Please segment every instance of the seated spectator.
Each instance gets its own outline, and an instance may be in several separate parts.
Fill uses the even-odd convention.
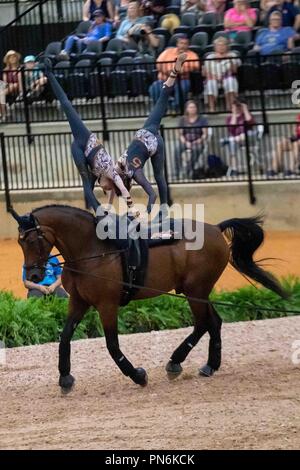
[[[21,92],[22,90],[22,79],[20,69],[20,63],[21,55],[17,52],[13,50],[9,50],[3,58],[4,66],[2,77],[3,80],[1,98],[2,102],[1,107],[1,117],[3,121],[6,117],[7,110],[6,105],[6,101],[14,101]]]
[[[61,277],[62,269],[59,265],[59,260],[55,257],[49,257],[48,261],[45,268],[45,277],[41,282],[37,283],[30,281],[26,280],[26,269],[23,265],[23,272],[22,277],[25,288],[28,290],[27,298],[36,297],[44,297],[51,294],[60,298],[68,298],[66,291],[62,288]]]
[[[219,14],[219,15],[223,15],[224,11],[225,11],[226,1],[227,0],[201,0],[202,4],[203,3],[205,13],[206,12],[211,12]]]
[[[223,15],[225,8],[226,0],[188,0],[182,5],[181,12],[182,13],[189,12],[193,12],[198,13],[199,16],[202,16],[203,13],[213,12],[218,14]]]
[[[272,7],[277,5],[277,0],[261,0],[260,3],[260,21],[263,22],[264,22],[269,11]]]
[[[265,20],[266,26],[269,22],[269,17],[274,11],[278,11],[282,13],[282,27],[293,27],[297,32],[300,27],[300,12],[299,7],[296,6],[291,2],[283,0],[276,0],[276,4],[271,7],[267,13]]]
[[[114,22],[114,26],[117,27],[118,27],[121,21],[126,18],[129,2],[130,4],[130,0],[115,0],[115,7]]]
[[[282,27],[282,14],[278,11],[274,11],[269,17],[269,28],[261,32],[256,39],[254,49],[256,51],[263,55],[273,54],[279,52],[285,52],[290,49],[294,48],[294,40],[299,37],[296,32],[292,27]]]
[[[72,50],[75,43],[76,43],[78,52],[81,52],[81,45],[85,46],[91,41],[97,40],[102,43],[108,41],[112,33],[112,27],[111,23],[107,22],[103,11],[99,9],[93,12],[93,17],[94,21],[90,27],[88,32],[84,38],[79,38],[76,34],[68,37],[65,42],[64,47],[60,54],[63,58],[68,59],[69,55]]]
[[[82,17],[84,21],[92,20],[93,19],[93,15],[96,10],[101,9],[104,13],[106,18],[107,18],[112,21],[113,21],[115,12],[114,4],[113,0],[86,0],[83,6],[83,13]]]
[[[152,26],[147,23],[143,24],[136,24],[129,30],[128,34],[129,42],[124,45],[125,50],[127,48],[137,49],[141,55],[147,54],[156,57],[156,49],[159,45],[159,38],[153,33]]]
[[[267,176],[272,177],[277,175],[280,170],[284,171],[283,172],[284,176],[290,176],[294,175],[298,173],[299,161],[300,137],[300,114],[298,114],[296,120],[296,124],[295,128],[294,133],[291,137],[284,137],[279,140],[276,145],[272,158],[271,169],[267,171]],[[289,153],[288,158],[284,158],[284,153]]]
[[[180,26],[180,20],[178,16],[172,13],[170,13],[165,15],[161,22],[160,27],[167,29],[171,35],[173,34],[174,30]]]
[[[0,122],[4,121],[6,117],[6,84],[4,81],[0,80]]]
[[[198,107],[195,101],[191,100],[185,104],[185,111],[184,116],[180,118],[178,127],[180,128],[179,133],[179,143],[175,150],[175,166],[176,176],[179,180],[180,176],[186,178],[192,178],[195,169],[203,169],[203,174],[205,167],[204,156],[203,154],[208,134],[208,123],[206,119],[199,115]]]
[[[183,102],[185,102],[190,88],[190,79],[189,74],[194,70],[199,70],[200,66],[199,58],[197,54],[189,50],[189,39],[183,35],[178,38],[176,47],[171,47],[164,50],[157,59],[156,66],[158,73],[158,80],[151,85],[149,89],[149,93],[154,103],[156,102],[160,94],[160,90],[174,66],[174,62],[180,53],[187,53],[187,59],[183,66],[182,72],[180,75],[180,79],[176,82],[174,90],[174,97],[171,98],[170,106],[172,111],[176,112],[180,111],[181,97]]]
[[[144,24],[149,21],[149,17],[143,16],[140,15],[140,5],[138,1],[131,1],[128,6],[126,18],[122,21],[116,33],[116,38],[123,41],[128,43],[130,42],[130,38],[128,34],[130,29],[137,24]]]
[[[39,65],[36,63],[36,59],[34,55],[29,55],[24,58],[25,73],[24,75],[25,81],[26,95],[28,99],[35,99],[39,97],[44,90],[45,86],[47,82],[47,77],[44,76],[43,72],[39,69]]]
[[[235,35],[236,37],[236,32],[241,31],[251,31],[257,20],[256,10],[254,8],[250,8],[247,0],[234,0],[234,7],[226,11],[224,18],[224,24],[225,30],[230,33],[230,38],[234,40]]]
[[[171,4],[171,0],[141,0],[141,6],[143,10],[143,14],[146,15],[151,15],[157,21],[158,21],[160,17],[164,15],[167,7],[172,5]]]
[[[238,175],[237,166],[236,154],[240,146],[245,144],[245,130],[246,128],[248,137],[252,139],[256,137],[257,133],[255,127],[255,121],[253,117],[249,111],[246,104],[236,99],[232,105],[232,110],[231,115],[226,118],[227,129],[229,137],[225,139],[221,139],[221,145],[229,145],[230,161],[230,176],[234,176]]]
[[[229,42],[227,38],[221,36],[214,40],[214,52],[207,55],[203,68],[203,74],[206,79],[205,83],[204,94],[207,98],[210,112],[215,112],[216,108],[216,101],[219,93],[219,89],[221,86],[224,90],[227,110],[230,110],[233,102],[237,95],[238,91],[238,82],[236,78],[237,69],[241,63],[235,52],[229,50]]]

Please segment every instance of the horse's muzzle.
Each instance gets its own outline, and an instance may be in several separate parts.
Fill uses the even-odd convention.
[[[32,282],[37,283],[41,282],[44,278],[44,269],[42,268],[33,268],[29,270],[26,277],[28,281]]]

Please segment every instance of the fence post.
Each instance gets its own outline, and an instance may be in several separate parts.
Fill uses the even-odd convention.
[[[34,141],[31,135],[31,131],[30,118],[28,102],[27,97],[26,83],[25,76],[25,69],[23,65],[21,68],[21,76],[22,82],[23,94],[24,110],[25,114],[26,132],[27,136],[28,144],[30,144]]]
[[[4,133],[0,134],[1,145],[2,163],[3,167],[4,181],[5,195],[6,205],[6,209],[8,213],[10,208],[11,208],[10,191],[8,177],[7,161],[6,157],[5,138]]]
[[[62,0],[56,0],[56,5],[58,20],[61,21],[63,20],[63,13]]]
[[[102,71],[102,67],[100,63],[98,66],[98,75],[100,83],[100,104],[102,120],[103,136],[103,140],[105,141],[109,141],[109,133],[107,128],[106,109],[104,101],[104,91],[106,78],[105,67],[104,69],[104,73],[103,77],[101,73]]]
[[[167,202],[170,207],[173,203],[171,196],[171,193],[169,184],[168,169],[166,156],[166,152],[164,151],[165,156],[164,163],[164,168],[165,178],[167,185]],[[164,127],[162,124],[160,127],[160,131],[164,144],[164,148],[165,146],[165,142]]]
[[[40,28],[42,43],[43,50],[46,46],[45,33],[44,21],[43,4],[42,2],[39,2],[39,10]]]
[[[20,13],[19,6],[19,0],[15,0],[15,18],[16,18],[18,17]]]
[[[259,67],[259,75],[260,81],[259,79],[260,87],[259,91],[260,93],[261,108],[263,123],[265,132],[267,135],[269,131],[268,128],[268,123],[266,110],[265,103],[265,98],[263,82],[263,77],[261,65],[261,58],[260,54],[257,54],[258,61]]]
[[[252,177],[252,172],[250,158],[250,150],[248,134],[248,127],[247,122],[244,122],[244,131],[245,137],[246,155],[247,162],[248,182],[248,187],[250,204],[254,205],[256,202],[256,198],[254,192],[253,182]]]

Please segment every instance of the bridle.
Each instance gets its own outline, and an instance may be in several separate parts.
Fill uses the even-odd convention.
[[[49,257],[46,252],[43,242],[44,240],[51,246],[52,244],[47,238],[42,230],[40,225],[34,216],[32,214],[32,218],[34,222],[34,227],[25,230],[19,229],[19,235],[21,240],[25,240],[30,232],[37,232],[37,238],[33,240],[29,241],[29,243],[38,243],[38,261],[31,265],[24,265],[24,269],[28,270],[37,269],[44,269]]]
[[[31,214],[32,218],[34,222],[34,227],[25,230],[19,229],[20,237],[21,240],[25,240],[28,234],[32,232],[37,232],[37,239],[29,241],[29,243],[34,243],[38,242],[39,256],[38,260],[35,264],[29,265],[24,265],[24,269],[28,270],[37,269],[44,269],[47,263],[50,259],[61,255],[61,253],[57,253],[53,255],[47,255],[44,246],[43,241],[45,241],[51,246],[53,245],[47,238],[40,225],[36,218]],[[54,263],[58,266],[65,266],[68,262],[68,264],[72,264],[77,262],[84,261],[101,258],[113,254],[119,254],[123,253],[127,251],[127,249],[120,249],[116,250],[112,250],[101,253],[97,255],[82,258],[73,260],[65,260],[64,262]]]

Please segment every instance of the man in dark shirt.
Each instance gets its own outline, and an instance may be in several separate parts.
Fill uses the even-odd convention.
[[[293,4],[284,0],[277,0],[277,4],[270,8],[266,16],[265,20],[265,24],[268,25],[269,23],[269,18],[271,14],[275,11],[280,11],[282,15],[282,27],[293,27],[297,32],[300,27],[300,9]]]

